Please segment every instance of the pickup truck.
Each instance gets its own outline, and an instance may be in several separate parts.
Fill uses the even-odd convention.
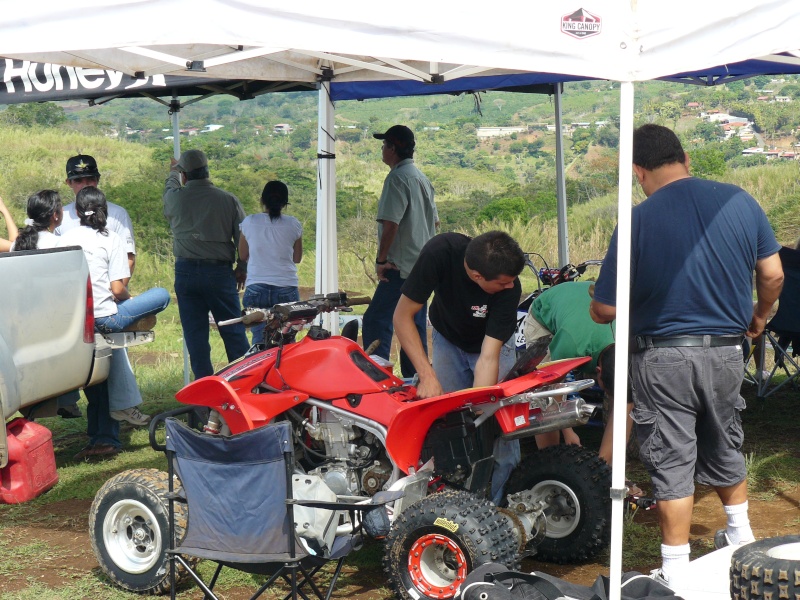
[[[106,337],[94,331],[93,300],[88,266],[82,250],[78,246],[43,250],[0,253],[0,392],[0,417],[4,422],[18,411],[29,419],[56,415],[56,398],[66,392],[102,382],[108,377],[112,347]],[[4,426],[0,432],[0,469],[8,463],[8,443]]]

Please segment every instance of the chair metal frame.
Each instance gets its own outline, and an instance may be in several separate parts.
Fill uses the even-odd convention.
[[[285,505],[289,523],[294,524],[294,506],[347,512],[353,525],[352,534],[337,537],[329,556],[318,556],[306,552],[293,525],[289,527],[285,536],[287,547],[284,555],[279,559],[253,563],[232,562],[203,555],[198,558],[218,562],[212,578],[206,583],[185,556],[198,556],[181,548],[176,538],[175,517],[175,502],[187,504],[187,533],[191,524],[191,506],[183,489],[175,489],[176,476],[180,470],[180,457],[165,445],[159,447],[167,456],[169,483],[168,499],[169,505],[169,545],[167,552],[169,559],[171,600],[176,598],[177,568],[182,567],[205,594],[204,600],[220,600],[213,590],[224,566],[249,573],[269,575],[268,580],[257,589],[250,600],[256,600],[280,578],[290,587],[290,591],[284,596],[284,600],[310,600],[313,596],[320,600],[330,599],[342,570],[344,559],[363,542],[363,530],[360,525],[363,515],[402,497],[402,492],[380,493],[373,498],[351,497],[339,497],[336,502],[292,498],[292,478],[295,474],[293,446],[285,440],[291,440],[291,430],[282,443],[286,491]],[[315,583],[314,577],[325,565],[335,562],[335,567],[330,581],[323,589]],[[174,419],[174,415],[182,413],[185,409],[179,409],[156,417],[173,421],[180,427],[184,427],[194,435],[215,435],[201,433]],[[279,423],[265,427],[289,427],[288,423]],[[310,597],[305,591],[313,593]]]

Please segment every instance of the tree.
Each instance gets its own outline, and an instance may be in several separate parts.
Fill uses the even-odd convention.
[[[726,167],[724,156],[724,152],[716,145],[709,145],[695,150],[690,153],[690,160],[691,172],[693,176],[701,178],[709,178],[718,177],[724,174]]]
[[[604,125],[597,130],[596,135],[596,140],[598,145],[610,148],[614,148],[618,147],[620,133],[618,127],[613,125]]]
[[[720,140],[724,136],[722,129],[718,124],[707,121],[702,121],[695,126],[691,133],[692,136],[699,138],[707,142],[715,142]]]
[[[572,135],[572,150],[578,154],[585,154],[588,150],[592,137],[592,131],[586,128],[577,128]]]
[[[41,103],[32,103],[11,105],[4,112],[0,114],[5,122],[9,124],[30,127],[36,125],[47,127],[56,127],[66,121],[64,109],[59,105],[52,102],[43,102]]]

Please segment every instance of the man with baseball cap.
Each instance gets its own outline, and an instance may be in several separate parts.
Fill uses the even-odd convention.
[[[139,408],[143,401],[125,349],[117,349],[112,352],[112,360],[106,388],[101,392],[94,391],[86,395],[89,402],[89,422],[90,444],[76,455],[76,459],[93,457],[112,456],[119,452],[118,422],[127,422],[136,426],[145,426],[150,422],[150,416],[142,412]],[[95,159],[91,155],[79,154],[69,158],[66,164],[66,184],[76,196],[84,187],[97,187],[101,176]],[[135,246],[132,221],[124,207],[107,201],[107,227],[121,238],[127,251],[129,269],[132,276],[135,266]],[[82,416],[77,403],[79,395],[76,391],[61,396],[58,401],[58,414],[65,418],[76,418]],[[63,207],[63,220],[54,233],[61,235],[67,231],[80,226],[80,220],[77,214],[75,201]],[[122,281],[127,287],[130,276]]]
[[[66,166],[67,177],[65,183],[77,197],[78,192],[85,187],[98,187],[101,176],[95,159],[90,155],[79,154],[68,159]],[[108,210],[108,228],[118,234],[124,243],[128,257],[129,269],[132,277],[134,271],[136,254],[132,222],[126,210],[122,207],[111,202],[107,202]],[[60,235],[73,228],[80,226],[74,201],[63,208],[63,219],[61,224],[56,230],[56,234]],[[130,278],[123,280],[126,286]]]
[[[363,344],[366,349],[376,340],[381,340],[375,353],[388,361],[394,329],[392,321],[393,314],[401,295],[401,287],[410,273],[424,245],[435,235],[438,222],[438,215],[434,200],[434,190],[429,180],[415,165],[413,159],[415,140],[413,132],[406,126],[394,125],[384,133],[372,134],[375,139],[383,140],[382,160],[391,169],[384,182],[377,213],[379,246],[376,258],[376,272],[379,282],[370,304],[363,318]],[[427,353],[427,308],[425,304],[415,316],[414,321],[425,349]],[[404,377],[412,377],[417,371],[402,349],[400,355],[401,372]]]
[[[181,322],[193,372],[196,379],[213,374],[209,341],[209,311],[217,322],[242,316],[238,290],[243,287],[246,276],[246,263],[239,260],[234,271],[240,232],[239,226],[245,215],[239,200],[233,195],[213,185],[209,178],[208,159],[202,150],[184,151],[179,160],[172,159],[163,197],[164,211],[173,235],[173,247],[175,258],[175,288]],[[249,347],[244,325],[237,324],[219,328],[229,362],[243,356]]]

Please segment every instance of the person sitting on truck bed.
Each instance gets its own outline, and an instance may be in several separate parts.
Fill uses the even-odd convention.
[[[120,237],[106,228],[107,220],[107,206],[105,195],[95,187],[85,187],[78,194],[76,201],[76,210],[82,226],[66,232],[60,239],[60,246],[77,245],[82,247],[89,266],[94,300],[95,328],[104,333],[112,333],[121,331],[140,319],[161,312],[169,303],[169,294],[165,288],[154,288],[133,298],[122,281],[130,274]],[[112,370],[107,381],[85,390],[89,404],[87,413],[90,444],[76,455],[76,459],[104,456],[116,454],[120,448],[118,420],[110,410],[108,393],[115,370],[113,365],[124,357],[120,350],[114,350],[119,356],[112,356]],[[133,407],[143,423],[149,421],[149,417],[141,414],[137,407]]]
[[[26,226],[19,231],[17,238],[10,249],[19,251],[52,248],[58,246],[59,238],[53,233],[55,229],[61,222],[63,213],[61,197],[57,191],[45,189],[30,195],[27,202],[27,212],[28,218]]]
[[[0,238],[0,252],[9,251],[18,234],[18,230],[9,212],[1,197],[0,200],[0,215],[2,215],[5,220],[8,233],[9,239]]]

